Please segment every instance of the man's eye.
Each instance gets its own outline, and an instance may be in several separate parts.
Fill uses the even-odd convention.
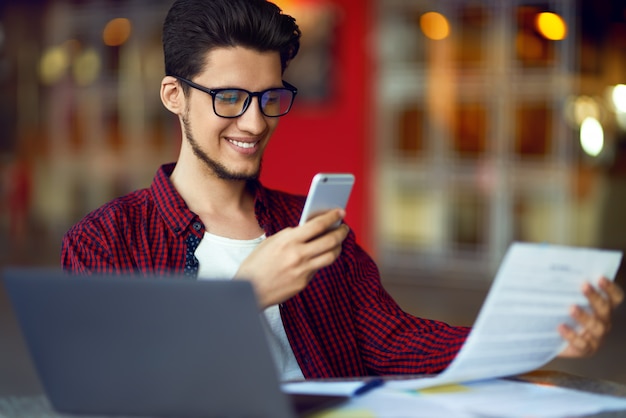
[[[236,91],[225,91],[218,93],[215,98],[221,102],[225,104],[234,104],[239,102],[244,99],[243,98],[244,95],[240,92]]]
[[[268,95],[266,98],[266,103],[268,104],[272,104],[276,103],[280,101],[280,96],[278,95]]]

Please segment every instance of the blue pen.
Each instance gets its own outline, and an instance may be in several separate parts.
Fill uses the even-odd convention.
[[[357,396],[362,395],[368,392],[373,389],[383,385],[385,381],[381,378],[375,378],[364,383],[362,386],[355,390],[354,395]]]

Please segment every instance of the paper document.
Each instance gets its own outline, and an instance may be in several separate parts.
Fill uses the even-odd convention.
[[[606,411],[626,411],[626,398],[598,394],[548,385],[500,379],[492,379],[420,390],[392,390],[385,385],[367,393],[363,396],[353,396],[346,402],[339,406],[311,416],[317,418],[396,418],[400,417],[427,418],[437,417],[456,418],[496,417],[501,418],[554,418],[584,416]],[[341,382],[331,381],[318,381],[311,387],[316,394],[324,386],[331,388]],[[292,384],[298,394],[301,383]],[[350,390],[348,384],[345,394],[349,396]],[[351,382],[356,387],[356,382]]]
[[[499,379],[490,380],[459,385],[459,391],[448,391],[424,395],[428,390],[415,395],[427,398],[428,400],[440,402],[449,408],[465,413],[470,413],[476,417],[523,418],[533,417],[554,418],[585,416],[604,411],[626,410],[626,398],[612,396],[581,391],[568,388]],[[437,391],[438,387],[430,390]]]
[[[451,364],[439,375],[431,378],[391,381],[387,383],[392,387],[419,389],[444,384],[501,377],[523,373],[539,368],[554,358],[566,345],[557,330],[559,324],[565,323],[576,326],[569,314],[571,305],[588,307],[588,303],[581,290],[584,281],[595,285],[601,276],[614,280],[623,254],[618,251],[613,251],[542,244],[514,243],[507,251],[475,323],[465,343]]]

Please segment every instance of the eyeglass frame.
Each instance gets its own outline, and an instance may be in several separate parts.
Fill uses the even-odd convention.
[[[291,109],[298,91],[296,87],[284,80],[281,80],[284,87],[278,87],[266,89],[258,92],[251,92],[245,89],[239,88],[221,88],[213,89],[203,86],[183,77],[175,75],[171,75],[171,76],[193,88],[208,94],[212,97],[212,102],[213,110],[215,115],[222,118],[233,119],[242,116],[248,109],[253,97],[257,97],[259,108],[262,114],[267,117],[278,117],[285,116]],[[245,101],[241,111],[237,115],[231,116],[223,116],[218,113],[215,106],[215,99],[216,95],[223,91],[234,91],[232,90],[244,92],[248,95],[248,99]],[[261,103],[261,98],[266,92],[275,90],[286,90],[292,93],[291,101],[286,111],[278,115],[267,115],[265,112]]]

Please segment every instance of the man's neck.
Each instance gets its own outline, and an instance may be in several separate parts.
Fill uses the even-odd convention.
[[[178,162],[170,178],[173,184],[191,211],[197,214],[211,233],[222,236],[235,239],[248,239],[257,238],[263,232],[259,226],[254,213],[254,196],[248,188],[245,180],[237,181],[221,179],[207,169],[199,167],[186,161],[183,165]]]

